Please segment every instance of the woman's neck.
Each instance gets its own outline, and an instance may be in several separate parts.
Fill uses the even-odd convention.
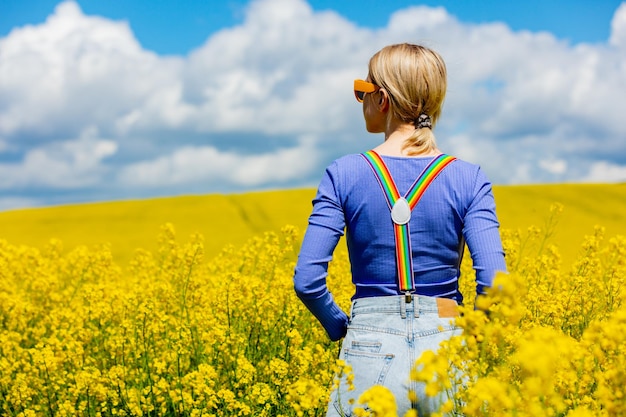
[[[406,124],[402,124],[389,132],[385,132],[385,141],[374,149],[376,152],[382,155],[394,156],[413,157],[435,156],[441,154],[441,152],[437,147],[424,149],[416,152],[416,149],[405,146],[406,141],[413,133],[415,129],[412,125]]]

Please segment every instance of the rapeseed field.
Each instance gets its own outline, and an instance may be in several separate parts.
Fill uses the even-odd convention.
[[[82,204],[0,212],[0,237],[14,244],[41,248],[52,238],[62,240],[66,251],[82,246],[108,245],[117,264],[126,265],[132,258],[135,249],[157,250],[157,236],[160,226],[166,223],[175,224],[178,235],[186,238],[195,233],[203,234],[205,251],[208,257],[213,257],[227,244],[242,246],[250,237],[278,230],[285,225],[293,225],[300,230],[305,229],[315,189],[297,189],[222,195],[202,195]],[[585,235],[593,233],[596,224],[606,228],[607,237],[626,234],[626,184],[550,184],[542,185],[494,186],[498,214],[503,230],[524,230],[533,225],[544,227],[550,206],[556,202],[563,204],[564,209],[559,218],[559,226],[550,237],[550,241],[558,246],[564,263],[568,265],[576,259]]]
[[[273,217],[268,195],[255,194],[257,206],[241,207],[248,219],[246,226],[207,216],[214,226],[209,234],[180,233],[176,224],[164,223],[155,229],[151,244],[129,250],[123,263],[115,255],[115,242],[68,244],[50,236],[40,245],[16,243],[0,230],[0,415],[15,416],[323,416],[335,373],[350,374],[350,369],[336,360],[339,344],[328,341],[324,331],[293,294],[292,273],[311,197],[303,206],[304,218],[295,226],[288,226],[289,216],[301,209],[289,209],[292,193],[277,210],[284,223],[267,232],[261,227]],[[457,322],[464,332],[417,361],[411,377],[426,384],[427,394],[448,396],[439,415],[494,416],[626,416],[626,311],[624,307],[626,271],[626,234],[603,227],[601,217],[592,219],[601,225],[587,230],[587,222],[578,221],[576,238],[564,243],[556,237],[571,230],[566,217],[570,206],[552,203],[533,225],[507,228],[504,218],[502,232],[510,274],[499,276],[491,294],[478,300],[478,311],[468,304]],[[329,285],[337,301],[347,312],[352,292],[346,250],[341,244],[330,266]],[[376,386],[356,400],[357,416],[395,416],[395,399],[383,387]],[[223,239],[229,230],[257,228],[244,243],[224,244],[219,251],[206,241]],[[462,264],[462,289],[471,300],[473,271],[469,255]],[[131,236],[134,227],[142,228],[141,209],[127,227],[126,236]],[[575,256],[565,262],[561,252],[566,245]],[[530,203],[518,209],[539,215]]]

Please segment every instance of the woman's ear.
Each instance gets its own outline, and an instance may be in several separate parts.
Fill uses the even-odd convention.
[[[387,92],[384,88],[380,88],[378,91],[379,95],[377,102],[378,107],[380,111],[385,112],[388,110],[389,106],[389,97]]]

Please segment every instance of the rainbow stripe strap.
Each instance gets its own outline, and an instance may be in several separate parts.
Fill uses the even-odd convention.
[[[362,154],[374,173],[386,198],[387,203],[393,214],[395,204],[400,200],[406,200],[411,211],[416,206],[426,190],[443,169],[457,158],[444,154],[438,155],[428,164],[409,189],[405,196],[401,196],[393,179],[387,167],[379,154],[371,150]],[[409,226],[410,212],[409,216],[404,223],[393,220],[396,249],[396,258],[399,290],[403,293],[412,293],[415,289]]]

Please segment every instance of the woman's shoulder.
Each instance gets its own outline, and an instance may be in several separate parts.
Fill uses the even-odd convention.
[[[474,163],[458,158],[450,166],[450,175],[447,176],[452,183],[465,188],[474,190],[481,189],[485,187],[490,188],[492,184],[490,179],[486,173],[479,164]]]
[[[369,167],[362,153],[351,153],[339,157],[332,162],[328,168],[334,171],[340,172],[344,171],[353,172],[356,170]],[[447,154],[455,158],[454,163],[450,165],[455,171],[464,175],[478,175],[481,171],[480,165],[468,161],[453,155]],[[427,165],[430,159],[422,157],[416,158],[405,157],[395,158],[384,158],[386,164],[402,166],[403,165]]]
[[[453,166],[455,166],[457,170],[462,170],[468,172],[476,172],[480,170],[480,166],[476,164],[460,158],[453,155],[450,155],[456,158],[455,159]]]
[[[336,159],[335,160],[336,163],[348,164],[363,160],[363,153],[349,153],[351,154],[346,154]]]
[[[362,154],[356,153],[352,153],[350,154],[346,154],[335,159],[329,166],[329,168],[339,170],[347,170],[349,171],[355,169],[355,167],[361,166],[364,164],[364,160]]]

